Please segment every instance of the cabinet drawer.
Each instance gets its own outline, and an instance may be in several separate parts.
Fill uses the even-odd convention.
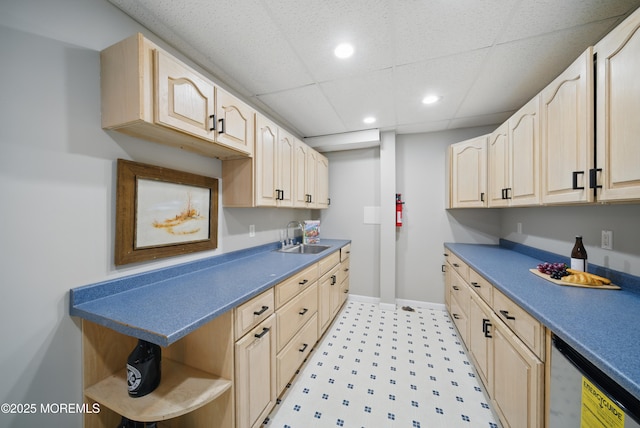
[[[318,306],[317,283],[314,284],[277,311],[277,348],[279,352],[287,343],[310,318],[317,312]]]
[[[494,288],[493,295],[493,309],[497,315],[531,350],[540,360],[544,361],[544,329],[542,324],[498,290]]]
[[[277,367],[277,396],[281,393],[295,373],[307,357],[316,342],[318,337],[317,314],[314,314],[308,322],[280,353],[276,357]]]
[[[318,278],[318,263],[311,266],[275,286],[275,298],[276,308],[280,307],[296,295],[314,283]]]
[[[243,336],[247,332],[268,317],[274,312],[274,293],[272,288],[246,302],[235,309],[235,336],[236,340]]]
[[[484,301],[490,305],[492,305],[493,286],[485,279],[472,269],[470,267],[469,272],[469,284],[471,285],[471,289],[475,291]]]
[[[462,311],[460,305],[455,297],[451,295],[450,302],[450,314],[456,326],[461,337],[462,341],[467,346],[469,341],[468,324],[468,319],[467,314]]]
[[[342,262],[346,260],[350,257],[350,250],[351,244],[348,244],[341,248],[340,253],[340,261]]]
[[[462,277],[455,272],[451,272],[451,298],[456,298],[459,305],[464,315],[468,315],[469,311],[470,290],[468,285],[462,278]]]
[[[342,283],[349,275],[350,264],[350,260],[348,259],[346,260],[341,262],[340,265],[338,275],[338,283]]]
[[[323,275],[330,270],[340,262],[340,252],[334,252],[334,253],[326,257],[319,261],[319,276]]]
[[[447,260],[456,272],[462,277],[464,281],[469,281],[469,266],[458,257],[450,251],[448,253]]]

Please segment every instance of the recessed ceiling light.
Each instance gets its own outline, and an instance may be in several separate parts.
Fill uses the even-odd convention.
[[[371,116],[363,118],[363,122],[366,124],[371,124],[375,122],[376,122],[376,118]]]
[[[337,57],[342,59],[351,57],[352,56],[354,52],[354,48],[351,44],[347,43],[342,43],[335,48],[334,53]]]
[[[429,96],[425,96],[422,101],[423,104],[432,104],[437,102],[443,98],[437,95],[427,95]]]

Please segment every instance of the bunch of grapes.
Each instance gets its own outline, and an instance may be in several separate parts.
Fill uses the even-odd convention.
[[[551,276],[552,279],[561,279],[562,277],[570,275],[567,271],[567,265],[564,263],[551,263],[545,262],[537,265],[537,269],[541,272]]]

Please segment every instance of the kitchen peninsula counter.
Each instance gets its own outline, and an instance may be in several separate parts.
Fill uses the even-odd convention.
[[[535,268],[540,262],[568,262],[567,258],[501,239],[500,245],[444,243],[446,247],[502,292],[580,353],[637,398],[640,398],[640,278],[611,271],[606,272],[594,266],[590,271],[611,278],[615,284],[620,286],[622,290],[593,289],[558,285],[532,274],[529,269]]]
[[[72,289],[70,293],[70,314],[110,328],[121,333],[166,347],[217,317],[243,303],[294,274],[335,252],[352,241],[349,240],[323,239],[319,244],[331,247],[317,254],[288,254],[277,251],[279,243],[274,243],[228,253],[217,256]]]

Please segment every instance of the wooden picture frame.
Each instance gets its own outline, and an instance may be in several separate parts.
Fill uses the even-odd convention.
[[[167,168],[118,159],[117,165],[116,216],[116,229],[114,259],[115,265],[120,265],[213,249],[217,248],[218,192],[218,179]]]

